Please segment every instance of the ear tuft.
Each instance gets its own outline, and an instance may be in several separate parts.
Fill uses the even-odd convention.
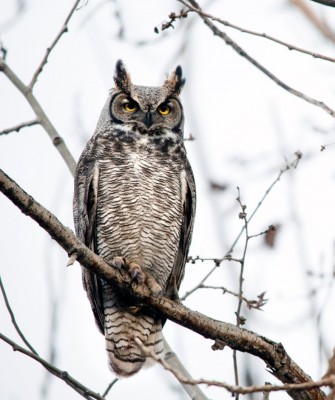
[[[176,70],[170,74],[166,80],[165,79],[164,85],[166,88],[168,92],[168,96],[175,95],[175,96],[179,96],[182,89],[185,83],[185,79],[182,76],[182,70],[181,66],[177,66]]]
[[[126,69],[126,68],[122,60],[118,60],[116,64],[116,68],[114,78],[115,85],[117,89],[129,95],[131,90],[132,83],[131,82],[130,76]]]

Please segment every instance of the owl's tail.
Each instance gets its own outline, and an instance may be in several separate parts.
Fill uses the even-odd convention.
[[[104,305],[105,331],[106,348],[108,355],[110,368],[120,377],[127,377],[132,375],[139,371],[144,366],[148,366],[153,363],[144,356],[140,349],[133,340],[137,337],[144,345],[157,354],[163,353],[163,346],[162,325],[161,321],[141,312],[133,313],[121,309],[116,304],[115,298],[110,298]]]

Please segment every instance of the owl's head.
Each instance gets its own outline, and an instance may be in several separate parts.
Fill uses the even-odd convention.
[[[126,124],[135,126],[143,133],[148,132],[148,133],[166,128],[176,133],[181,133],[183,122],[183,110],[179,98],[180,93],[185,81],[182,77],[182,70],[179,65],[175,71],[171,73],[160,87],[156,87],[140,86],[132,84],[130,76],[121,60],[116,63],[116,72],[114,78],[115,84],[115,88],[112,93],[109,109],[110,115],[114,123]]]

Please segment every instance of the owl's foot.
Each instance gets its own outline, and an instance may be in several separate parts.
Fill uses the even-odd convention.
[[[142,271],[140,265],[127,259],[126,257],[116,256],[112,261],[112,265],[119,270],[124,269],[128,272],[132,280],[139,284],[145,283],[148,287],[152,294],[159,296],[163,296],[163,290],[154,277]]]
[[[145,282],[153,295],[157,296],[162,297],[164,292],[163,291],[162,287],[160,286],[154,277],[148,274],[146,274],[146,280]]]

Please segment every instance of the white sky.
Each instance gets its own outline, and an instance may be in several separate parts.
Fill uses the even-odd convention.
[[[264,290],[269,301],[262,311],[242,309],[247,319],[246,328],[283,344],[290,356],[313,378],[319,379],[326,370],[326,360],[335,344],[334,290],[332,286],[335,257],[335,190],[334,145],[320,153],[321,145],[335,142],[334,120],[324,111],[297,98],[282,89],[211,33],[198,18],[189,17],[159,36],[153,32],[166,19],[169,13],[181,9],[180,3],[174,1],[132,0],[95,2],[91,0],[73,16],[67,33],[53,51],[35,88],[35,95],[77,160],[93,130],[113,80],[115,62],[122,57],[136,84],[158,85],[177,64],[182,65],[187,81],[183,94],[186,117],[185,137],[191,132],[197,141],[187,143],[188,154],[194,169],[198,191],[198,206],[195,230],[190,255],[205,257],[222,257],[229,248],[243,225],[238,216],[237,185],[250,215],[287,160],[291,162],[297,149],[304,154],[297,168],[285,173],[270,193],[249,226],[251,235],[263,231],[271,224],[281,224],[275,248],[266,248],[263,236],[250,240],[246,261],[244,295],[253,300]],[[0,194],[0,272],[19,325],[34,347],[47,359],[51,339],[57,352],[55,364],[95,391],[103,392],[113,377],[107,367],[103,338],[95,327],[88,302],[82,287],[79,264],[66,270],[67,255],[35,224]],[[37,200],[54,213],[66,225],[72,227],[72,176],[42,128],[35,126],[16,133],[0,136],[0,167]],[[24,12],[11,24],[6,23],[13,17],[16,1],[2,0],[0,7],[0,39],[8,51],[6,61],[24,82],[28,83],[45,52],[59,30],[71,6],[69,1],[28,1]],[[335,57],[334,45],[312,26],[290,1],[261,0],[255,1],[212,1],[206,11],[243,27],[263,32],[312,51]],[[334,64],[292,51],[266,40],[223,28],[240,46],[288,85],[335,108],[335,83]],[[8,400],[31,399],[80,399],[78,395],[63,382],[51,376],[46,397],[41,394],[46,374],[41,366],[24,356],[13,352],[5,343],[0,343],[0,398]],[[194,377],[204,377],[233,383],[231,350],[212,352],[211,342],[168,321],[164,330],[166,337]],[[157,366],[117,383],[107,398],[124,399],[187,399],[175,380]],[[35,117],[25,100],[6,78],[0,73],[0,131]],[[236,299],[218,291],[202,290],[187,298],[186,305],[214,318],[235,323]],[[241,383],[246,384],[244,373],[248,369],[255,384],[277,381],[265,371],[265,363],[252,357],[239,354]],[[206,283],[237,291],[239,266],[232,262],[223,264]],[[190,289],[212,268],[212,261],[187,265],[181,294]],[[2,299],[0,301],[0,331],[19,342]],[[335,10],[308,2],[316,14],[335,28]],[[230,394],[216,388],[203,388],[211,399],[231,399]],[[50,315],[53,301],[57,302],[57,326],[51,330]],[[210,190],[208,181],[229,185],[226,191],[219,192]],[[114,14],[118,9],[124,26],[124,38],[118,38],[120,23]],[[244,243],[242,238],[233,254],[240,258]],[[271,399],[289,398],[283,394],[272,394]],[[148,41],[147,45],[136,45],[141,41]],[[307,295],[315,289],[312,299]]]

